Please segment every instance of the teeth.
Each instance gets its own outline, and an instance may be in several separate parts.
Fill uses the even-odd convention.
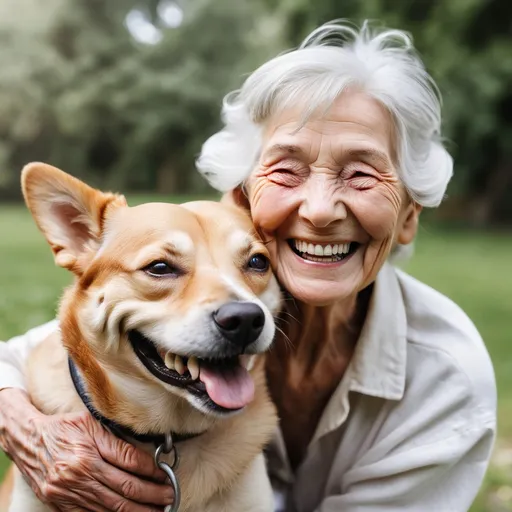
[[[191,356],[193,357],[190,357],[187,364],[190,375],[193,380],[197,380],[199,376],[200,372],[200,369],[198,360],[195,356]]]
[[[341,244],[328,244],[323,246],[316,243],[316,245],[299,240],[294,240],[294,244],[296,249],[301,252],[306,253],[312,256],[320,257],[342,255],[349,253],[351,243]]]
[[[172,369],[170,370],[175,370],[175,356],[171,352],[167,352],[165,356],[164,362],[167,368]]]
[[[165,366],[171,370],[175,371],[181,375],[183,375],[188,371],[190,375],[193,380],[198,380],[200,373],[200,364],[198,358],[195,356],[191,356],[185,364],[185,362],[182,356],[176,355],[171,352],[166,352],[164,360]]]
[[[182,357],[178,355],[176,355],[174,365],[175,363],[175,370],[181,375],[183,375],[185,372],[187,368],[183,361]]]
[[[256,356],[254,355],[248,355],[244,354],[244,355],[239,356],[239,362],[241,366],[250,371],[254,366],[254,364],[256,360]]]

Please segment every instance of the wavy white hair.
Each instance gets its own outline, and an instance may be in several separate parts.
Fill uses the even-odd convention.
[[[384,105],[392,115],[396,129],[398,174],[412,199],[426,207],[436,207],[441,203],[453,171],[453,161],[441,141],[441,97],[436,86],[415,50],[410,36],[401,30],[373,29],[367,21],[360,30],[346,22],[337,20],[319,27],[310,34],[297,49],[275,57],[254,71],[239,90],[233,91],[224,98],[222,113],[224,128],[209,138],[204,144],[196,166],[213,187],[221,191],[230,190],[243,183],[255,166],[261,147],[263,127],[270,118],[288,107],[303,107],[303,123],[315,111],[328,108],[348,86],[357,87]]]

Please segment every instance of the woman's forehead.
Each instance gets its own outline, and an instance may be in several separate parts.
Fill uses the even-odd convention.
[[[395,131],[391,113],[375,99],[364,93],[346,91],[340,95],[326,111],[313,114],[309,119],[303,122],[304,108],[300,106],[284,110],[269,120],[263,135],[262,157],[267,158],[287,156],[299,158],[319,151],[318,145],[327,145],[332,152],[348,154],[355,157],[359,152],[365,156],[394,161],[395,145]]]

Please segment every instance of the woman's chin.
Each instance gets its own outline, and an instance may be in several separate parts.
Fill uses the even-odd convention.
[[[280,261],[277,267],[277,277],[282,286],[298,301],[314,306],[325,306],[357,296],[363,279],[362,258],[363,251],[359,251],[346,261],[341,264],[323,264],[316,262],[312,264],[308,261],[303,261],[287,247],[279,253]]]
[[[291,280],[281,279],[282,286],[298,301],[311,306],[320,307],[328,306],[351,298],[357,296],[358,290],[354,283],[342,283],[318,279],[301,279],[296,277]]]

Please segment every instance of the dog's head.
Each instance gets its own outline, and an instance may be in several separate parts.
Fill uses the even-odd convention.
[[[28,207],[52,248],[57,265],[69,269],[76,277],[61,303],[60,318],[63,341],[71,356],[82,372],[99,406],[106,412],[119,409],[114,390],[124,387],[134,394],[147,394],[147,387],[163,389],[187,401],[204,414],[222,415],[242,408],[252,401],[254,386],[250,374],[252,356],[266,350],[273,340],[275,329],[273,318],[281,304],[279,288],[270,268],[266,247],[255,233],[248,215],[234,206],[206,201],[179,205],[152,203],[129,208],[123,196],[98,191],[67,174],[46,164],[34,163],[25,167],[22,174],[23,193]]]

